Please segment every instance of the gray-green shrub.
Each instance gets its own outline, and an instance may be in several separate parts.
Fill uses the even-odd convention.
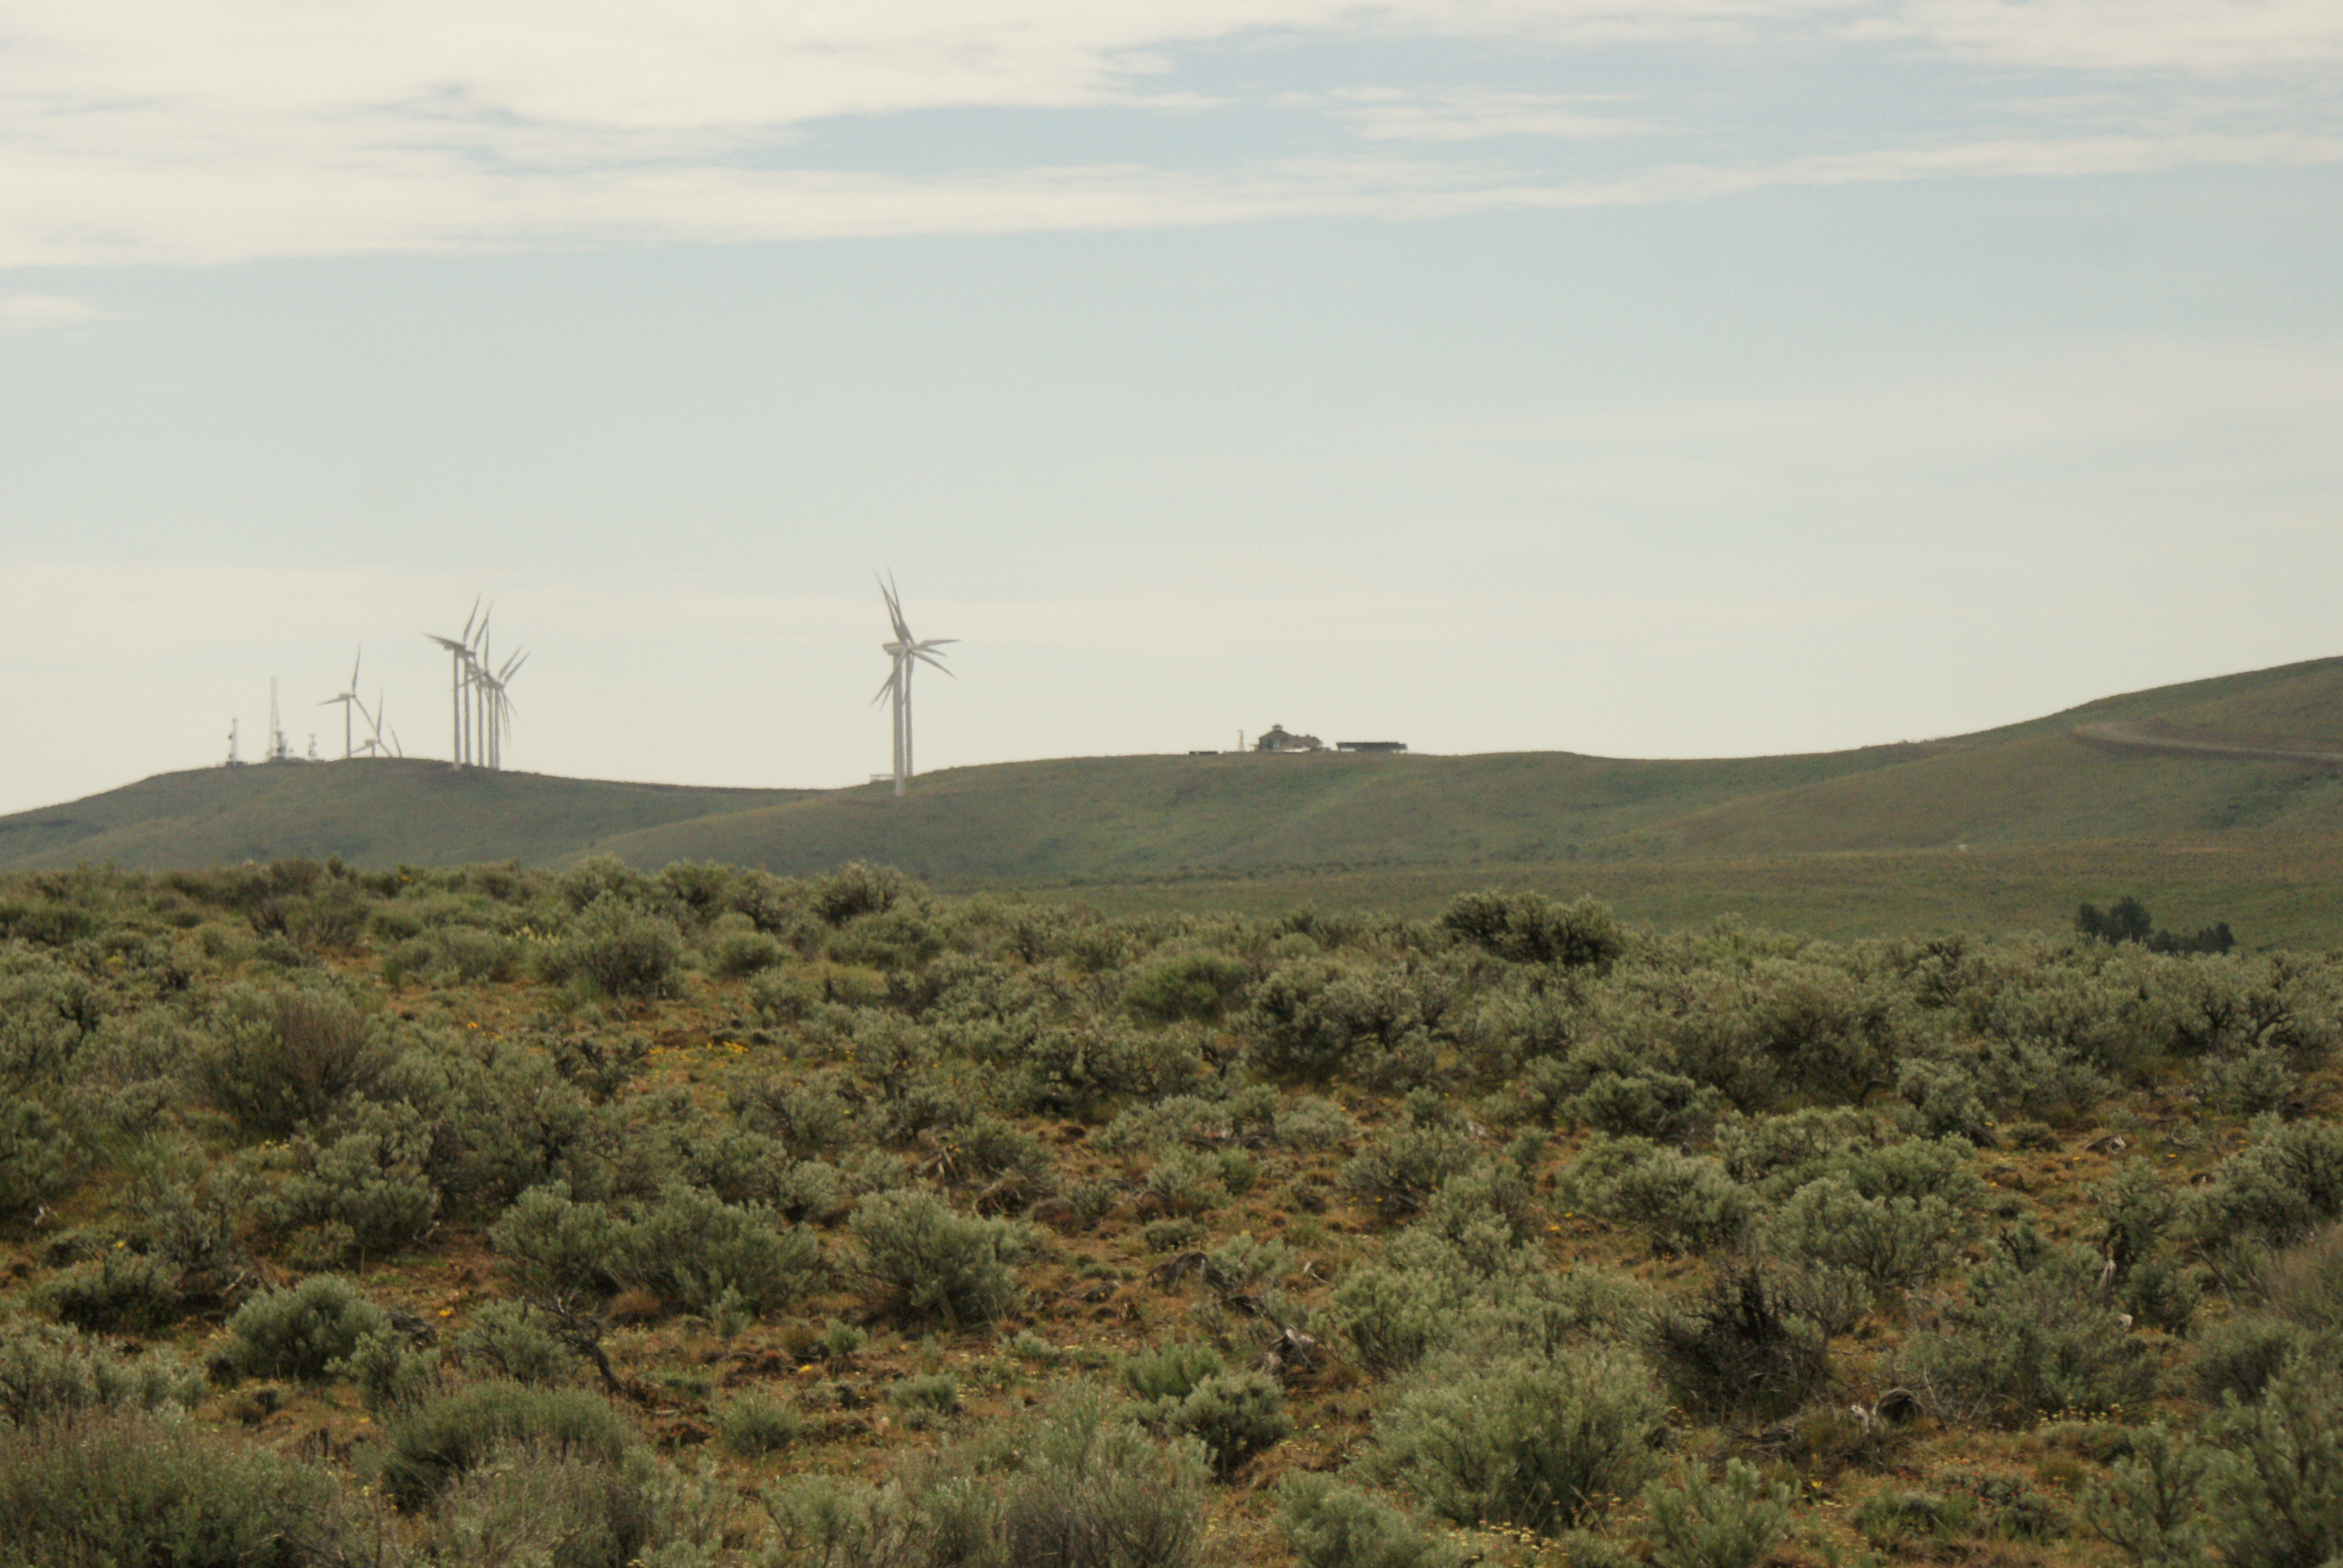
[[[136,1355],[125,1355],[67,1327],[21,1319],[0,1320],[0,1421],[16,1424],[54,1420],[85,1411],[144,1412],[194,1405],[203,1392],[203,1377],[170,1350],[156,1348]]]
[[[384,1431],[380,1479],[385,1493],[404,1508],[429,1502],[505,1445],[530,1442],[542,1452],[613,1465],[622,1462],[642,1443],[629,1421],[601,1398],[579,1389],[528,1386],[501,1382],[486,1382],[460,1388],[399,1414]]]
[[[1522,1355],[1491,1362],[1453,1360],[1429,1363],[1375,1417],[1375,1451],[1364,1462],[1367,1474],[1399,1484],[1430,1509],[1459,1523],[1508,1523],[1548,1535],[1604,1510],[1612,1497],[1633,1494],[1653,1471],[1654,1451],[1664,1433],[1666,1408],[1646,1366],[1632,1352],[1596,1344],[1544,1356]]]
[[[248,1299],[228,1321],[228,1361],[242,1376],[291,1377],[311,1382],[329,1377],[365,1336],[389,1332],[390,1316],[351,1282],[333,1274],[312,1275],[289,1288],[266,1291]]]
[[[1031,1228],[1013,1221],[961,1216],[935,1193],[916,1190],[872,1193],[859,1203],[848,1224],[862,1248],[861,1271],[885,1292],[893,1310],[910,1319],[952,1325],[994,1321],[1012,1310],[1022,1295],[1013,1266],[1033,1244]]]
[[[1704,1467],[1686,1462],[1669,1478],[1648,1483],[1641,1493],[1654,1560],[1664,1568],[1756,1568],[1788,1526],[1791,1489],[1786,1483],[1766,1484],[1756,1469],[1740,1459],[1727,1460],[1722,1481],[1712,1481]]]
[[[1462,1568],[1465,1555],[1452,1543],[1424,1529],[1405,1513],[1376,1494],[1323,1474],[1297,1471],[1289,1473],[1278,1485],[1278,1525],[1284,1538],[1305,1568]]]
[[[1254,1456],[1284,1440],[1293,1431],[1293,1423],[1284,1411],[1282,1391],[1272,1378],[1259,1371],[1212,1373],[1199,1380],[1185,1395],[1158,1406],[1157,1420],[1166,1432],[1194,1438],[1206,1445],[1215,1476],[1225,1481]]]

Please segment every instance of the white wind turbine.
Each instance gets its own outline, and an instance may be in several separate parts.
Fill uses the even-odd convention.
[[[873,698],[873,705],[891,697],[893,739],[893,791],[898,798],[904,796],[913,768],[911,710],[911,678],[915,664],[924,662],[950,676],[951,672],[940,662],[940,656],[931,651],[958,638],[916,639],[909,628],[901,610],[899,593],[890,577],[879,579],[895,638],[881,647],[893,661],[890,677]]]
[[[345,709],[345,760],[351,759],[356,754],[351,710],[354,705],[361,715],[364,711],[363,705],[356,693],[362,647],[357,657],[354,657],[353,671],[345,691],[321,702],[318,706],[342,705]]]
[[[514,707],[508,695],[508,684],[529,657],[526,650],[511,656],[501,668],[491,675],[484,667],[476,677],[484,692],[484,703],[487,712],[487,765],[493,769],[501,769],[501,742],[511,734]]]
[[[385,710],[383,692],[378,689],[377,703],[373,710],[367,710],[361,700],[357,704],[358,716],[367,719],[370,732],[368,739],[357,743],[357,751],[372,759],[403,755],[394,729],[387,743],[384,737]]]
[[[478,595],[458,638],[453,639],[427,633],[426,638],[448,650],[451,658],[451,767],[460,768],[472,759],[469,745],[469,688],[478,670],[472,651],[474,622],[479,618],[479,599]]]

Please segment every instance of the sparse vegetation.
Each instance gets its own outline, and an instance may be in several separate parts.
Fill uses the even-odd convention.
[[[0,1503],[131,1560],[469,1561],[915,1568],[994,1562],[1414,1568],[1644,1561],[1735,1567],[2023,1548],[2026,1563],[2325,1561],[2335,1553],[2334,1351],[2343,1340],[2343,1141],[2331,1117],[2343,1026],[2343,962],[2063,937],[1832,943],[1735,924],[1655,933],[1584,901],[1473,894],[1431,920],[1332,913],[1143,917],[945,897],[870,865],[800,881],[703,863],[650,875],[598,859],[554,875],[509,866],[377,873],[298,864],[157,877],[96,870],[0,882]]]

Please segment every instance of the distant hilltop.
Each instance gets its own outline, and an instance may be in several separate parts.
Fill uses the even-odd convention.
[[[1273,725],[1258,738],[1252,749],[1262,753],[1298,753],[1319,752],[1328,749],[1324,742],[1314,735],[1289,733],[1282,725]],[[1390,740],[1338,741],[1332,749],[1342,752],[1362,754],[1396,754],[1407,752],[1405,742]]]

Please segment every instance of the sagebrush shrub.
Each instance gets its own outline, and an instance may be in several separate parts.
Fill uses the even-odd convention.
[[[493,1301],[481,1307],[452,1339],[451,1347],[459,1359],[490,1375],[522,1383],[551,1383],[567,1380],[578,1368],[581,1359],[575,1348],[547,1328],[542,1315],[525,1302]]]
[[[1657,1249],[1697,1253],[1733,1244],[1746,1235],[1758,1212],[1753,1194],[1732,1179],[1716,1159],[1657,1147],[1642,1139],[1596,1136],[1583,1150],[1564,1178],[1568,1191],[1578,1207],[1643,1231]]]
[[[303,1123],[323,1119],[347,1099],[369,1091],[391,1067],[397,1049],[380,1026],[341,995],[327,990],[281,987],[267,992],[242,986],[230,993],[213,1038],[196,1063],[200,1082],[213,1103],[231,1114],[246,1133],[271,1138],[288,1137]]]
[[[1679,1467],[1672,1478],[1649,1482],[1642,1492],[1654,1560],[1664,1568],[1757,1568],[1787,1528],[1791,1489],[1786,1483],[1765,1483],[1757,1469],[1738,1459],[1727,1460],[1722,1482],[1711,1480],[1704,1468],[1688,1462]]]
[[[793,1407],[751,1388],[736,1394],[715,1412],[717,1436],[728,1451],[741,1458],[756,1458],[779,1451],[797,1442],[804,1432],[805,1422]]]
[[[1535,893],[1482,892],[1459,895],[1439,919],[1441,927],[1512,962],[1597,969],[1608,966],[1626,950],[1624,929],[1607,907],[1588,897],[1564,907]]]
[[[545,1563],[551,1568],[627,1568],[644,1562],[662,1532],[648,1465],[619,1465],[527,1438],[501,1443],[490,1462],[473,1467],[456,1478],[436,1502],[427,1537],[431,1560],[443,1563]]]
[[[644,911],[615,893],[604,893],[577,917],[570,934],[538,955],[539,971],[548,980],[559,981],[579,974],[609,995],[624,998],[654,998],[672,994],[678,983],[683,954],[682,935],[673,920]]]
[[[1396,1126],[1381,1133],[1342,1170],[1342,1186],[1388,1216],[1398,1217],[1414,1212],[1447,1181],[1470,1170],[1480,1158],[1480,1151],[1466,1131],[1443,1122]]]
[[[624,1245],[628,1276],[693,1312],[707,1312],[730,1292],[752,1314],[760,1314],[805,1293],[818,1278],[820,1248],[811,1230],[800,1224],[783,1231],[777,1212],[764,1204],[729,1204],[703,1190],[673,1184],[631,1229]]]
[[[1051,1568],[1189,1568],[1200,1561],[1206,1471],[1200,1445],[1185,1439],[1161,1445],[1114,1415],[1096,1392],[1078,1385],[1061,1391],[1040,1414],[936,1453],[906,1455],[885,1485],[811,1476],[767,1490],[762,1500],[776,1526],[775,1553],[783,1568],[900,1568],[999,1563],[1046,1564]]]
[[[1187,1396],[1202,1381],[1225,1372],[1224,1361],[1208,1346],[1199,1343],[1173,1341],[1128,1354],[1121,1362],[1120,1372],[1125,1385],[1136,1399],[1145,1402],[1164,1402],[1174,1403]]]
[[[194,1405],[204,1389],[201,1375],[169,1350],[157,1348],[135,1356],[123,1354],[69,1328],[25,1320],[0,1321],[0,1421],[18,1424],[54,1420],[85,1411],[144,1412]]]
[[[848,1225],[862,1247],[862,1271],[887,1293],[895,1309],[907,1317],[950,1325],[994,1321],[1012,1310],[1022,1295],[1013,1265],[1032,1246],[1031,1228],[1013,1221],[962,1216],[933,1192],[908,1190],[870,1194],[858,1205]]]
[[[1305,1568],[1461,1568],[1464,1555],[1456,1546],[1420,1526],[1405,1513],[1373,1493],[1319,1473],[1294,1470],[1282,1478],[1277,1489],[1279,1529]]]
[[[598,1395],[578,1389],[538,1387],[488,1381],[458,1389],[398,1415],[384,1432],[380,1479],[386,1494],[404,1508],[429,1502],[505,1445],[535,1444],[541,1452],[608,1464],[618,1464],[640,1447],[641,1440],[628,1419]]]
[[[390,1330],[389,1315],[351,1282],[335,1275],[314,1275],[289,1288],[266,1291],[248,1299],[227,1322],[232,1343],[228,1353],[236,1369],[246,1375],[322,1380],[353,1352],[361,1338]]]
[[[1212,1022],[1239,1005],[1252,979],[1252,967],[1229,954],[1209,951],[1193,951],[1155,960],[1135,970],[1125,980],[1123,1004],[1142,1017],[1163,1022],[1184,1020]]]
[[[2343,1553],[2343,1382],[2331,1364],[2301,1358],[2289,1362],[2270,1382],[2259,1402],[2248,1406],[2228,1405],[2213,1422],[2207,1437],[2220,1455],[2208,1469],[2207,1533],[2226,1563],[2252,1563],[2263,1568],[2321,1568]]]
[[[1833,1325],[1813,1310],[1814,1285],[1751,1261],[1720,1276],[1687,1309],[1662,1316],[1654,1339],[1661,1368],[1682,1404],[1718,1415],[1746,1412],[1765,1420],[1778,1420],[1807,1402],[1829,1376],[1828,1342]]]
[[[1944,1419],[2019,1426],[2052,1410],[2100,1411],[2137,1402],[2155,1387],[2155,1369],[2100,1288],[2105,1261],[2088,1247],[2054,1245],[2022,1231],[2005,1241],[2002,1255],[1971,1274],[1965,1302],[1945,1306],[1939,1323],[1909,1335],[1893,1358],[1893,1376]]]
[[[161,1422],[137,1416],[87,1415],[0,1430],[0,1520],[5,1520],[7,1561],[23,1568],[89,1568],[95,1564],[168,1564],[172,1568],[307,1568],[338,1547],[333,1482],[318,1472],[211,1435],[190,1423]]]
[[[1447,1362],[1426,1366],[1375,1418],[1375,1452],[1365,1463],[1371,1474],[1394,1482],[1443,1516],[1463,1524],[1510,1523],[1549,1535],[1604,1510],[1613,1497],[1634,1494],[1653,1470],[1653,1454],[1664,1431],[1666,1409],[1645,1365],[1633,1352],[1598,1344],[1546,1356],[1517,1356],[1494,1362]]]
[[[1769,1234],[1785,1255],[1810,1266],[1844,1271],[1860,1277],[1879,1293],[1906,1289],[1935,1278],[1953,1261],[1972,1230],[1969,1217],[1938,1197],[1870,1197],[1844,1177],[1828,1176],[1805,1185],[1791,1196],[1772,1221]]]
[[[574,1202],[567,1182],[558,1182],[521,1192],[488,1234],[506,1270],[525,1292],[558,1302],[594,1297],[616,1290],[630,1229],[603,1204]]]
[[[1264,1372],[1250,1371],[1232,1373],[1218,1372],[1202,1377],[1184,1395],[1160,1407],[1156,1418],[1167,1432],[1194,1438],[1206,1446],[1215,1475],[1225,1481],[1255,1455],[1275,1445],[1292,1433],[1294,1425],[1284,1411],[1282,1392],[1277,1383]]]
[[[30,1100],[0,1097],[0,1216],[15,1216],[43,1203],[67,1190],[73,1184],[75,1142],[51,1111]]]

